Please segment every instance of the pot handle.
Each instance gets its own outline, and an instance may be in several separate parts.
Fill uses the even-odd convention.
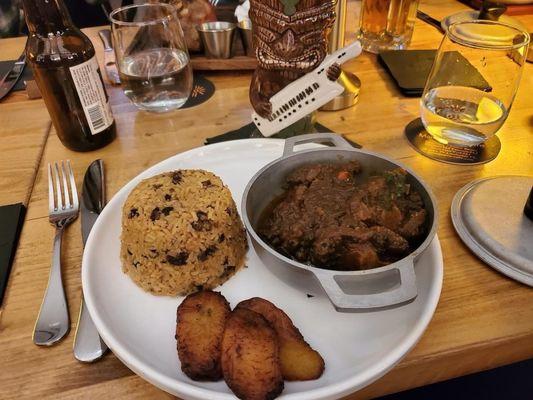
[[[286,139],[283,153],[282,158],[285,158],[295,153],[294,148],[297,145],[307,143],[331,143],[333,147],[347,149],[353,149],[352,145],[339,135],[330,133],[318,133],[314,134],[309,134],[296,136]]]
[[[417,295],[416,279],[413,259],[409,258],[395,263],[393,268],[368,270],[354,272],[336,271],[327,270],[313,271],[330,300],[338,311],[351,311],[381,308],[402,304],[414,300]]]

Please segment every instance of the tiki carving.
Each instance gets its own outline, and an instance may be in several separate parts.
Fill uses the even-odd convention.
[[[250,90],[250,100],[254,109],[261,117],[266,118],[271,112],[270,98],[290,83],[316,68],[322,61],[327,53],[327,36],[335,18],[335,8],[336,0],[250,0],[250,8],[249,15],[252,22],[253,37],[258,65],[253,75]],[[327,72],[329,79],[335,80],[339,77],[341,70],[339,65],[335,64],[330,67]]]

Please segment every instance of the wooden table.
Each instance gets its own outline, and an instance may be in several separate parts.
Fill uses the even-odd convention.
[[[52,128],[48,133],[49,119],[42,100],[27,101],[23,92],[13,93],[0,107],[0,205],[29,199],[29,207],[0,320],[0,398],[164,398],[172,398],[135,375],[111,354],[93,365],[79,364],[72,356],[73,331],[62,343],[50,348],[41,348],[32,344],[31,336],[46,285],[51,256],[53,230],[48,221],[47,187],[45,167],[50,160],[72,159],[79,188],[87,165],[98,157],[106,162],[109,197],[141,171],[167,157],[203,144],[205,138],[242,126],[250,121],[248,94],[250,73],[231,73],[208,74],[216,86],[216,93],[208,102],[193,108],[160,115],[137,112],[118,88],[108,88],[118,130],[118,138],[106,148],[89,153],[74,153],[62,146]],[[533,174],[533,64],[526,65],[518,94],[508,120],[499,133],[503,149],[496,160],[481,166],[454,166],[433,161],[420,155],[409,146],[403,135],[404,126],[419,115],[418,99],[402,97],[373,55],[366,54],[347,64],[347,69],[356,73],[363,84],[358,106],[343,111],[319,114],[319,121],[328,127],[360,143],[367,149],[377,151],[406,163],[427,181],[436,195],[440,211],[438,235],[441,241],[445,265],[442,295],[435,315],[422,339],[397,367],[373,384],[348,398],[369,398],[423,385],[533,357],[533,290],[500,275],[473,256],[456,235],[450,221],[449,208],[454,193],[466,183],[477,178],[502,174]],[[82,249],[79,219],[67,230],[63,250],[63,271],[73,330],[75,326],[81,293],[80,264]],[[442,36],[433,28],[417,20],[412,48],[436,48]],[[420,9],[439,19],[464,8],[462,4],[446,0],[422,1]],[[15,59],[23,48],[24,38],[0,40],[0,54],[3,59]],[[359,4],[350,3],[348,23],[350,29],[349,40],[354,38]],[[86,30],[101,56],[102,52],[95,28]],[[533,16],[517,17],[533,32]]]

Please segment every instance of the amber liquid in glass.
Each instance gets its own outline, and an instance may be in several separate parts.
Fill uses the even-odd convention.
[[[361,8],[361,20],[360,29],[364,47],[366,40],[371,41],[375,41],[377,47],[381,41],[384,48],[394,48],[394,43],[404,41],[408,44],[412,31],[418,3],[418,0],[363,0]]]

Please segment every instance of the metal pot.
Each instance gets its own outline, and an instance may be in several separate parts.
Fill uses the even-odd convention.
[[[242,214],[245,225],[251,237],[255,250],[265,265],[286,283],[305,291],[320,285],[338,311],[351,311],[382,308],[403,304],[414,300],[417,295],[416,279],[414,265],[418,257],[429,245],[435,236],[437,228],[437,207],[435,199],[427,185],[408,168],[383,156],[363,150],[355,149],[340,136],[332,134],[312,134],[294,137],[286,140],[283,155],[263,168],[255,174],[245,189],[242,202]],[[262,240],[256,230],[261,214],[274,198],[282,194],[285,179],[290,172],[301,166],[315,163],[334,162],[344,162],[356,159],[362,164],[362,178],[384,171],[400,167],[408,172],[408,181],[421,195],[428,213],[428,232],[426,238],[414,251],[404,258],[394,263],[374,269],[358,271],[339,271],[322,269],[298,262],[279,253]],[[295,152],[294,147],[299,144],[308,143],[327,143],[331,143],[333,147],[319,147]]]

